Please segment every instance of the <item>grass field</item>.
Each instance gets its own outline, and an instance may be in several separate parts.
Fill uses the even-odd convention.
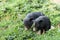
[[[0,0],[0,40],[60,40],[60,27],[59,29],[60,23],[60,5],[58,5],[54,3],[52,3],[48,0]],[[24,28],[23,21],[22,21],[26,15],[27,14],[31,12],[42,12],[47,16],[50,18],[52,26],[56,27],[55,28],[51,30],[47,31],[48,32],[42,35],[38,35],[34,32],[29,30],[27,31],[24,30]]]

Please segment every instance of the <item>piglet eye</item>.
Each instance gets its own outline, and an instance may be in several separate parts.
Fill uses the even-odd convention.
[[[43,22],[43,20],[38,21],[41,22]]]
[[[32,21],[34,19],[32,18],[29,20]]]

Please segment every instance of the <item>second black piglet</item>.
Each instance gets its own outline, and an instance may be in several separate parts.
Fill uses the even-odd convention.
[[[49,18],[45,16],[42,16],[38,17],[38,18],[34,20],[35,26],[34,27],[36,32],[39,31],[41,35],[43,33],[44,33],[50,29],[51,27],[51,23]]]

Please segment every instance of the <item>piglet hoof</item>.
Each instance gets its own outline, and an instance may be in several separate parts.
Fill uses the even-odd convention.
[[[25,30],[27,30],[29,29],[25,27]]]
[[[34,33],[36,30],[34,27],[33,29]]]
[[[41,31],[40,30],[36,32],[38,33],[36,34],[41,35]]]
[[[46,33],[44,29],[42,34],[45,34]]]

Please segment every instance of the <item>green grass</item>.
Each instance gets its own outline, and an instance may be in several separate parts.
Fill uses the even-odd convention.
[[[1,0],[0,1],[0,40],[60,40],[60,29],[56,27],[58,27],[59,24],[60,26],[60,5],[59,5],[52,3],[48,0],[3,0],[5,1]],[[27,31],[24,30],[24,28],[23,21],[22,21],[26,15],[27,14],[31,12],[42,12],[47,16],[50,18],[52,24],[55,28],[55,29],[47,31],[48,32],[42,35],[39,35],[34,32],[29,30]]]

